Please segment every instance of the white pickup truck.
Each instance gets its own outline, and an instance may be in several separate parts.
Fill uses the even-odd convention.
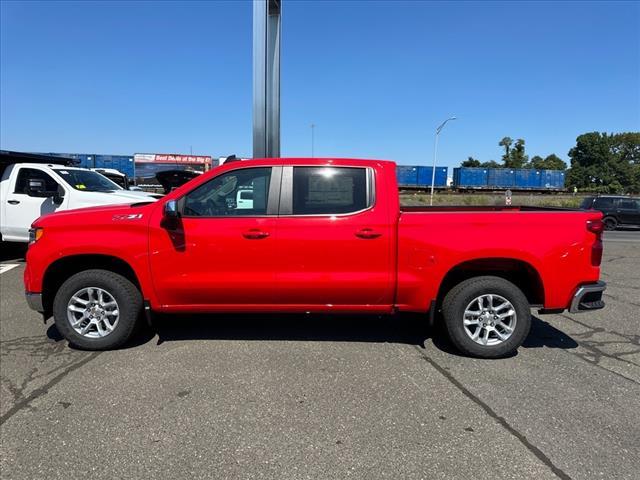
[[[86,169],[54,164],[28,163],[16,163],[6,166],[2,174],[0,184],[0,230],[2,241],[28,242],[30,225],[40,216],[57,211],[112,204],[124,204],[145,201],[154,201],[155,197],[141,195],[142,192],[129,192],[99,173]]]

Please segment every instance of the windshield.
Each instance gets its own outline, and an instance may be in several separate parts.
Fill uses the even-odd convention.
[[[76,190],[96,192],[111,192],[121,190],[121,187],[97,172],[88,170],[74,169],[55,169],[54,171],[70,185]]]

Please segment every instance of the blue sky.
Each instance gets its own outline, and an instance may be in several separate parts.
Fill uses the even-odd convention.
[[[316,155],[392,159],[408,165],[432,162],[434,128],[452,113],[460,118],[447,126],[440,137],[439,164],[454,166],[471,155],[482,160],[499,159],[501,152],[497,144],[501,137],[525,138],[528,155],[555,153],[565,159],[578,134],[590,131],[640,131],[640,3],[628,2],[341,2],[284,0],[282,59],[282,156],[310,156],[310,123],[316,123]],[[0,55],[0,145],[2,149],[127,154],[138,152],[158,152],[251,155],[252,99],[252,6],[250,2],[1,2]]]

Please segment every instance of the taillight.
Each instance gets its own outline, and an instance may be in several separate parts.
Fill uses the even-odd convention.
[[[588,220],[586,224],[587,230],[595,234],[596,238],[592,246],[591,253],[591,262],[592,266],[600,266],[602,260],[603,250],[603,245],[601,237],[602,233],[604,230],[604,223],[599,219],[597,220]]]
[[[600,234],[604,231],[604,225],[602,221],[598,219],[599,220],[588,220],[586,226],[587,230],[591,232],[599,235]]]

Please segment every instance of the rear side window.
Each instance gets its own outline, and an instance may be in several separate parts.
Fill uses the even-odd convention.
[[[618,208],[621,209],[632,210],[636,210],[640,209],[640,202],[639,200],[631,199],[621,199],[619,202]]]
[[[613,198],[608,198],[605,197],[601,198],[597,198],[594,203],[594,208],[597,209],[608,209],[613,208],[615,207],[615,203],[617,199]]]
[[[37,169],[29,168],[21,168],[18,173],[14,193],[19,194],[27,194],[28,179],[33,179],[44,180],[45,184],[45,190],[49,192],[55,192],[58,187],[58,183],[49,175],[45,172]]]
[[[293,197],[292,214],[297,215],[342,214],[355,212],[366,209],[369,205],[367,190],[367,172],[364,168],[326,167],[293,167]]]

